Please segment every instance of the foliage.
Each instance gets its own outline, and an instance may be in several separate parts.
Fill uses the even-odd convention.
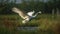
[[[37,34],[35,33],[42,34],[52,34],[56,33],[56,34],[60,32],[59,29],[60,31],[59,27],[60,29],[60,17],[59,19],[60,16],[56,16],[55,14],[54,19],[51,14],[41,14],[43,15],[39,15],[36,17],[37,18],[32,20],[28,23],[24,24],[21,22],[23,20],[17,15],[0,15],[0,30],[1,32],[0,33],[3,34],[30,34],[28,33],[33,34]],[[25,26],[29,27],[30,25],[30,27],[32,26],[35,27],[33,26],[41,27],[37,30],[35,31],[23,31],[17,30],[17,27],[20,27],[22,26],[26,27]]]
[[[42,11],[44,13],[49,13],[47,14],[51,13],[50,14],[52,13],[52,9],[56,10],[54,12],[56,13],[57,12],[56,8],[60,9],[60,0],[49,0],[49,1],[45,3],[41,1],[37,0],[36,1],[32,0],[28,2],[29,1],[21,0],[24,2],[16,4],[16,0],[9,2],[9,0],[4,1],[4,0],[3,1],[1,0],[0,0],[1,2],[0,3],[0,14],[13,14],[12,10],[11,12],[12,7],[17,7],[24,11],[28,12],[29,11],[35,10],[37,12],[38,11]]]

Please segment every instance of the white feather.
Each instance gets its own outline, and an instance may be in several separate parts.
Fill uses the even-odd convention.
[[[30,19],[35,18],[38,14],[38,13],[42,13],[40,12],[36,13],[35,15],[32,15],[36,12],[34,10],[30,12],[29,12],[26,14],[22,11],[19,9],[15,7],[11,9],[13,10],[12,11],[19,14],[19,17],[20,15],[22,19],[25,19],[21,22],[23,23],[27,23]]]

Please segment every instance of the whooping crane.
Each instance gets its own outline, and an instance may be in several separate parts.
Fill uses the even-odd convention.
[[[35,14],[36,15],[32,15],[36,12],[34,10],[30,12],[26,13],[25,13],[19,9],[15,7],[13,7],[12,10],[13,12],[18,13],[21,18],[25,20],[22,21],[22,23],[26,23],[37,16],[38,14],[39,13],[41,13],[41,11]]]

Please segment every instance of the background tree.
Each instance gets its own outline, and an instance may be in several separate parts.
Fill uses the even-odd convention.
[[[41,11],[46,14],[52,14],[50,13],[55,14],[59,14],[60,12],[60,0],[50,0],[46,2],[44,0],[40,1],[42,0],[21,0],[21,3],[17,3],[16,4],[17,0],[10,0],[12,1],[8,0],[2,0],[4,1],[0,0],[0,14],[5,14],[9,13],[9,14],[13,13],[11,10],[12,6],[13,8],[14,6],[19,8],[24,11],[29,12],[27,11],[35,10],[37,13],[37,11]],[[54,8],[54,12],[53,10]]]

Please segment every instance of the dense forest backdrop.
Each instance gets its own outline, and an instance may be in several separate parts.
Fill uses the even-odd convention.
[[[17,0],[9,1],[11,0],[0,0],[0,14],[15,14],[14,11],[13,13],[11,9],[14,7],[17,7],[24,11],[28,12],[29,11],[35,10],[37,12],[38,11],[42,11],[43,14],[55,14],[59,15],[60,11],[60,0],[48,0],[50,1],[47,0],[47,2],[44,2],[44,0],[40,1],[41,0],[21,0],[21,3],[17,3],[16,4]],[[42,3],[42,1],[43,1],[43,2]]]

